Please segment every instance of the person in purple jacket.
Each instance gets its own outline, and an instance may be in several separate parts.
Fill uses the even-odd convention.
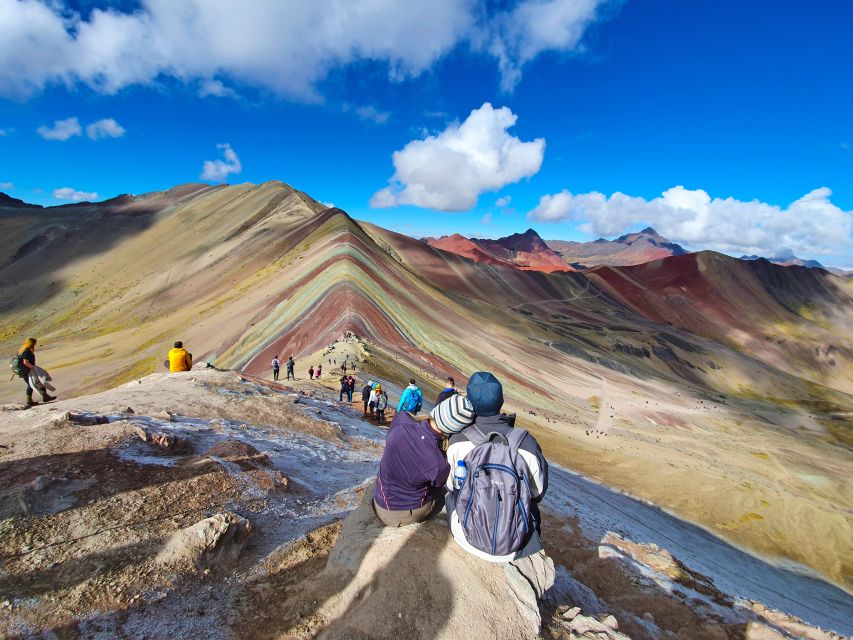
[[[450,470],[441,445],[447,437],[460,431],[474,422],[475,416],[473,408],[467,398],[455,394],[425,416],[415,416],[405,411],[396,413],[391,423],[373,494],[373,504],[376,515],[386,526],[398,527],[424,521],[442,509],[444,489]]]

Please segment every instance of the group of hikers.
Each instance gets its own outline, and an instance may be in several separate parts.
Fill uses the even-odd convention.
[[[465,396],[456,390],[451,378],[429,414],[400,409],[391,422],[373,493],[373,509],[380,521],[387,526],[398,527],[425,521],[445,509],[450,530],[458,545],[474,555],[493,562],[507,562],[540,551],[541,522],[538,504],[544,496],[548,486],[548,465],[535,438],[525,430],[515,427],[515,415],[502,413],[503,387],[492,373],[476,372],[469,378]],[[410,381],[407,402],[417,396]]]
[[[295,379],[294,371],[295,367],[295,363],[291,355],[289,356],[285,364],[287,377],[286,379]],[[279,380],[280,366],[281,366],[279,356],[275,355],[272,361],[273,377],[275,381]]]

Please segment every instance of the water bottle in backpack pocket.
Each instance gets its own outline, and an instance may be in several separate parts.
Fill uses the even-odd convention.
[[[468,544],[490,555],[499,556],[509,555],[521,549],[527,541],[532,528],[531,509],[531,490],[527,465],[519,451],[520,444],[527,435],[523,429],[513,429],[507,436],[494,432],[484,435],[475,426],[466,430],[466,435],[475,446],[463,459],[468,471],[467,477],[456,498],[456,512]]]

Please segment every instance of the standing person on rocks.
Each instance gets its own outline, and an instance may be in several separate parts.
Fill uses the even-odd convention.
[[[322,371],[322,364],[319,364],[316,370],[315,376],[316,374],[316,379],[320,379]]]
[[[173,348],[168,353],[169,372],[177,372],[190,371],[192,368],[192,354],[183,348],[183,344],[182,341],[176,341]]]
[[[455,433],[470,425],[474,418],[473,410],[465,398],[459,397],[459,401],[440,413],[436,407],[430,415],[413,416],[405,411],[397,413],[393,418],[386,442],[373,494],[374,511],[380,521],[387,526],[398,527],[424,521],[440,511],[443,506],[444,485],[450,473],[450,467],[442,451],[442,444],[449,434]]]
[[[314,378],[314,369],[312,365],[309,369],[309,379],[313,380]]]
[[[352,399],[355,387],[355,381],[352,375],[347,375],[347,399],[349,403],[352,403]]]
[[[368,381],[362,390],[363,411],[363,415],[366,416],[368,415],[368,409],[369,401],[374,382]]]
[[[379,385],[378,383],[373,383],[370,394],[368,400],[368,407],[370,416],[375,419],[376,417],[375,413],[376,405],[376,390]]]
[[[385,411],[388,405],[388,396],[386,392],[381,389],[381,385],[377,385],[375,399],[376,418],[379,424],[384,425],[385,423]]]
[[[451,436],[447,450],[448,463],[454,471],[447,483],[447,514],[449,527],[456,542],[469,553],[491,562],[508,562],[541,551],[540,533],[541,521],[538,504],[546,494],[548,483],[548,464],[536,439],[523,429],[514,428],[515,414],[500,413],[503,403],[502,384],[489,372],[475,372],[469,380],[466,391],[468,400],[476,413],[476,419],[472,425]],[[458,487],[454,479],[461,462],[466,479]],[[455,395],[438,406],[443,406],[463,396]],[[513,500],[501,500],[501,496],[514,496]]]
[[[345,375],[340,378],[340,382],[341,388],[340,386],[339,402],[343,402],[343,395],[348,394],[349,388],[349,380]]]
[[[17,358],[17,375],[25,380],[26,388],[26,409],[39,404],[32,401],[33,387],[30,383],[31,375],[36,369],[36,360],[34,352],[37,344],[37,339],[33,338],[29,338],[20,346]],[[56,398],[47,394],[47,390],[43,387],[39,389],[44,402],[49,402],[56,399]]]
[[[292,378],[295,380],[295,376],[294,371],[295,367],[295,363],[291,355],[286,362],[286,366],[287,378],[288,380]]]
[[[277,355],[273,357],[272,364],[273,373],[274,379],[276,382],[279,378],[280,366],[280,362]]]
[[[415,379],[411,378],[408,385],[402,395],[397,408],[397,412],[403,411],[407,411],[414,414],[418,413],[421,409],[423,401],[423,394],[419,387],[415,384]]]
[[[446,384],[445,388],[439,393],[436,399],[435,404],[436,406],[451,396],[458,393],[455,387],[455,382],[452,377],[448,376],[445,380]]]

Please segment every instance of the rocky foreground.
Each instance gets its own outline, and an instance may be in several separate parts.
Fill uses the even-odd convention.
[[[545,502],[545,556],[508,565],[493,565],[469,556],[454,544],[442,519],[393,531],[380,526],[365,500],[383,444],[384,429],[362,420],[358,409],[337,403],[331,390],[307,381],[290,386],[265,383],[233,373],[200,367],[187,374],[155,374],[100,394],[22,410],[16,405],[4,405],[0,431],[0,637],[75,638],[434,638],[485,637],[504,638],[717,639],[842,638],[756,602],[725,592],[664,549],[611,531],[602,539],[590,538],[579,523],[556,503]]]

